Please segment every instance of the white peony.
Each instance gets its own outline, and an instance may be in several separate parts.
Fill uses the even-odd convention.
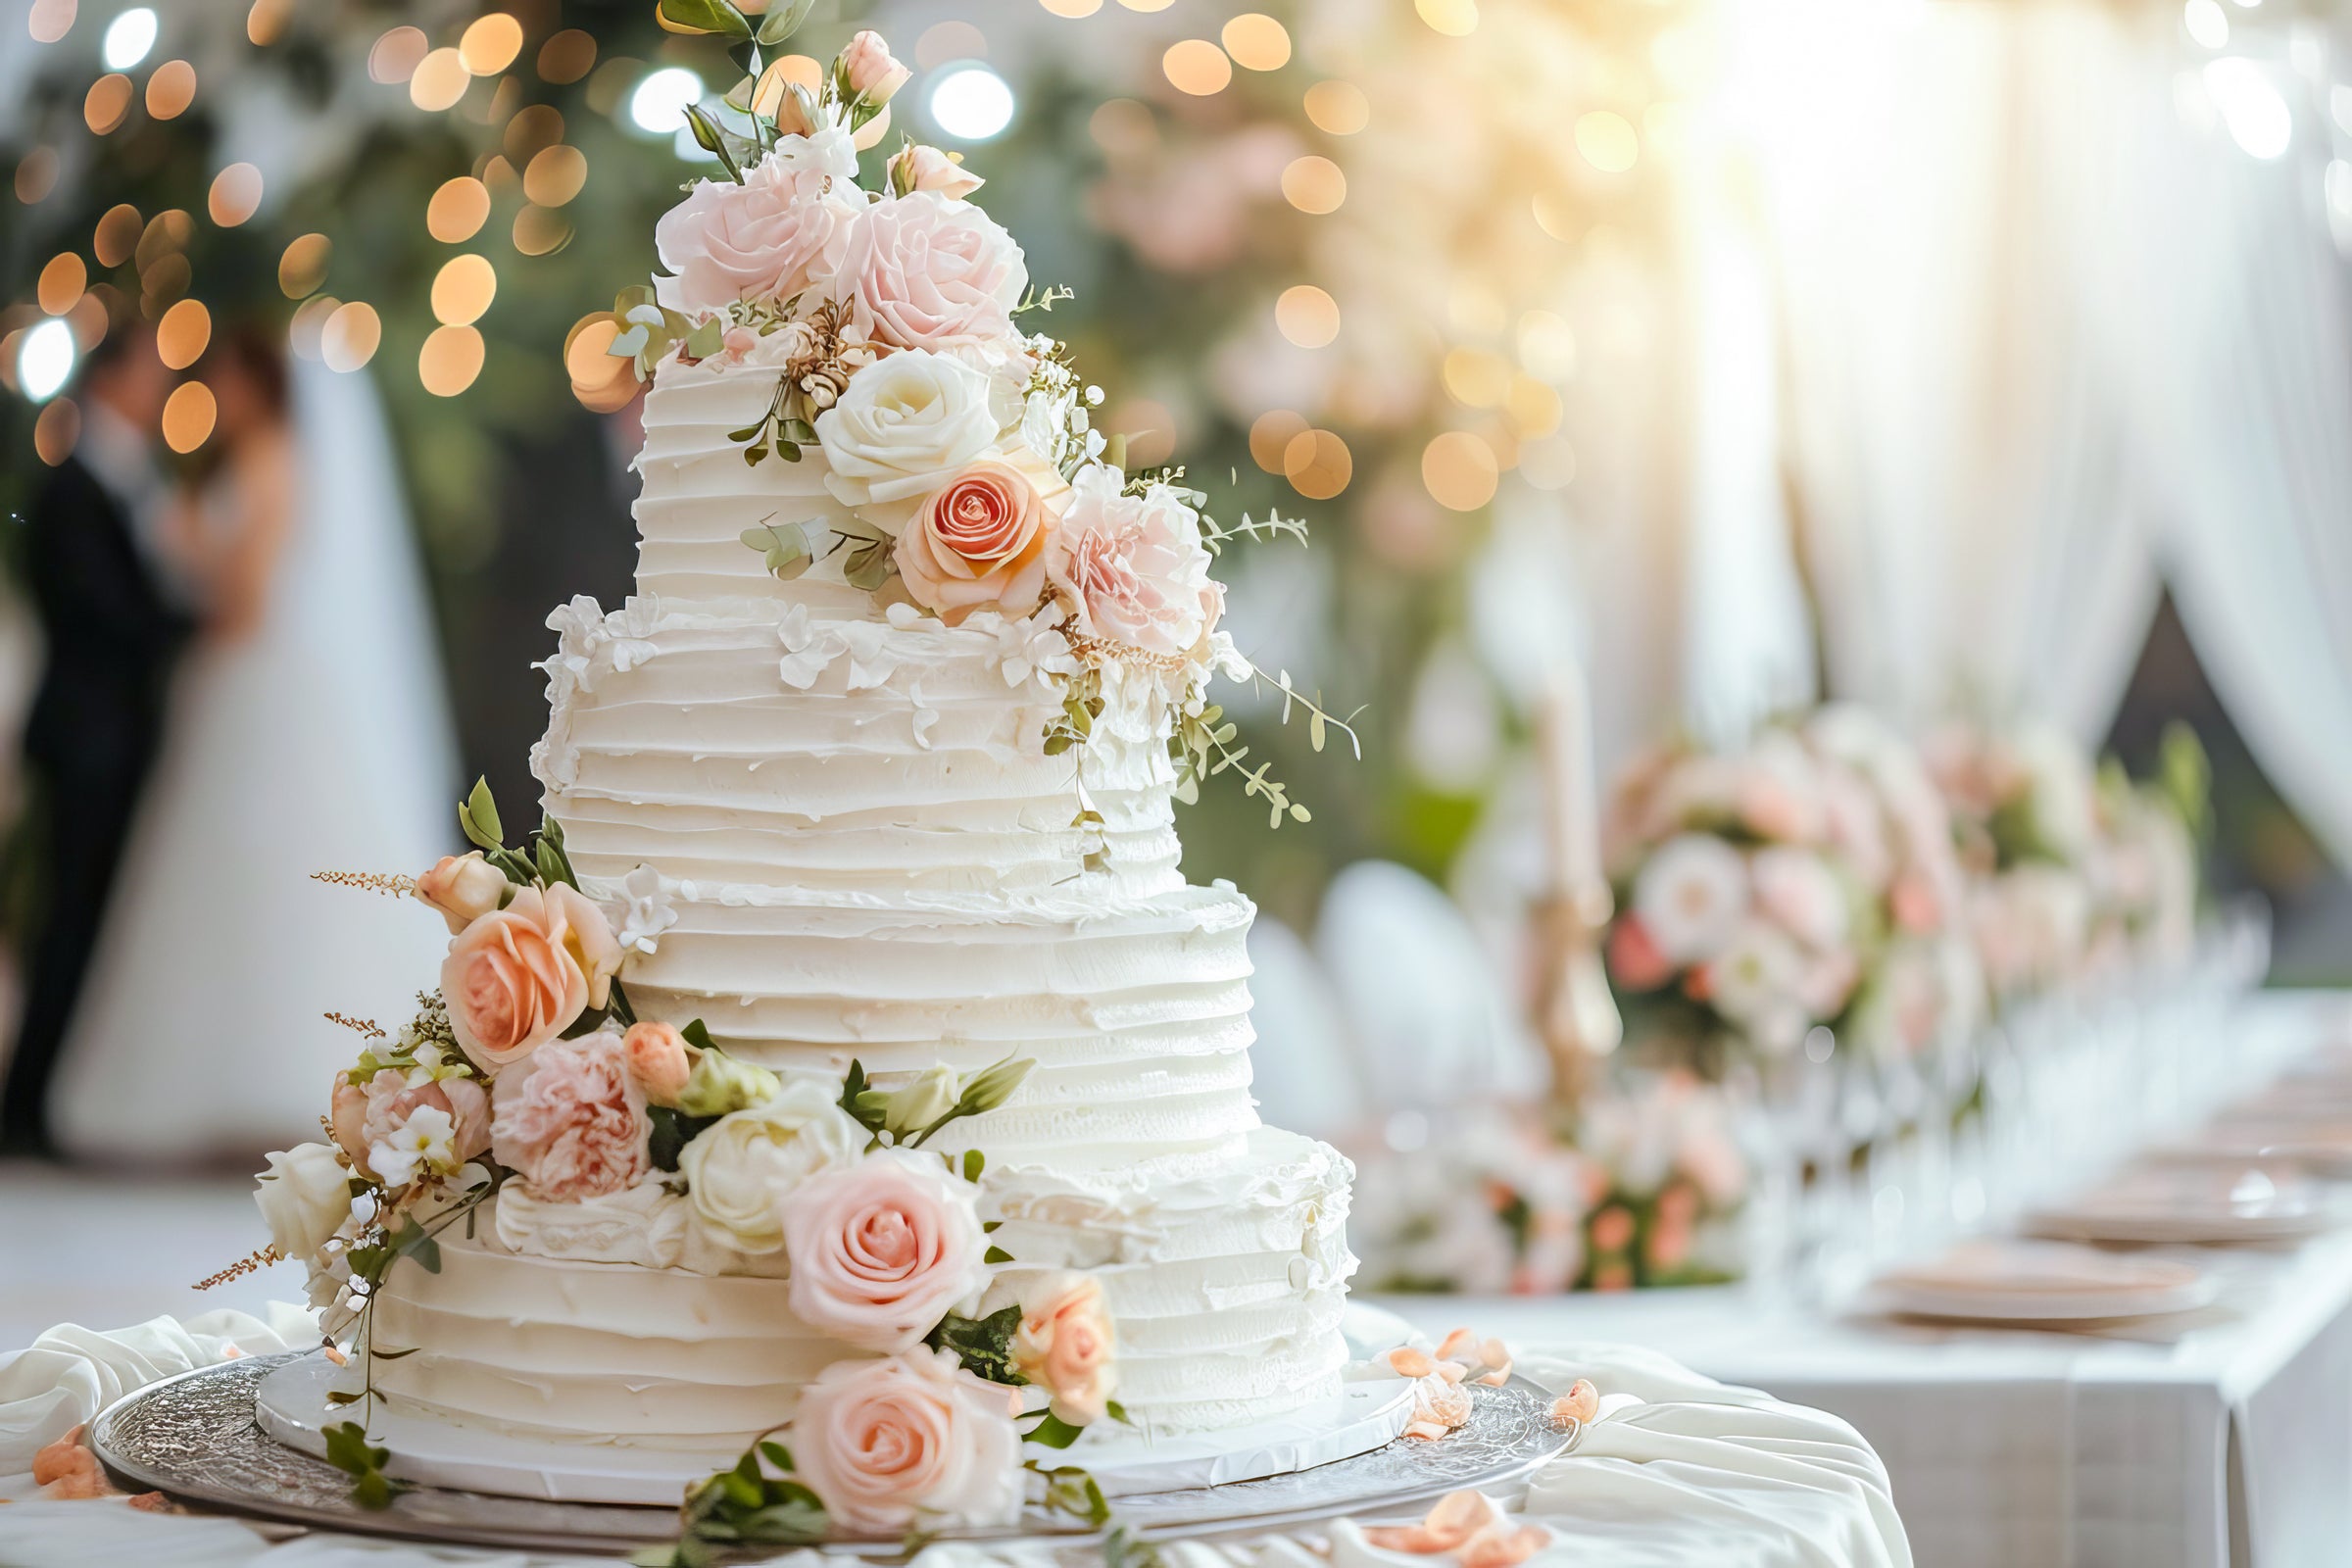
[[[1636,877],[1632,907],[1662,956],[1678,966],[1708,960],[1723,948],[1746,908],[1748,897],[1747,867],[1739,851],[1713,835],[1690,833],[1672,838],[1659,847]]]
[[[789,1081],[775,1100],[729,1113],[686,1145],[678,1160],[698,1221],[711,1240],[753,1255],[776,1252],[784,1246],[783,1205],[788,1197],[812,1174],[854,1163],[861,1156],[869,1135],[837,1105],[834,1094],[812,1080]]]
[[[279,1255],[291,1259],[314,1260],[351,1213],[350,1173],[336,1149],[323,1143],[304,1143],[287,1152],[269,1153],[267,1170],[257,1178],[256,1200]]]
[[[1743,1030],[1758,1049],[1770,1054],[1784,1054],[1799,1045],[1814,1019],[1802,995],[1809,977],[1806,957],[1786,931],[1760,920],[1741,921],[1709,966],[1710,999],[1717,1011]]]
[[[894,531],[910,506],[940,487],[947,477],[991,447],[999,433],[988,375],[956,357],[917,350],[891,355],[856,374],[837,404],[816,416],[815,427],[829,466],[824,483],[843,504],[858,509],[877,503],[905,504],[890,515],[868,518]]]

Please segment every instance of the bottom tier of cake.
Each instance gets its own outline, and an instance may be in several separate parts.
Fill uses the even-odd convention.
[[[800,1390],[825,1366],[858,1353],[796,1322],[784,1278],[536,1253],[532,1249],[629,1256],[613,1238],[494,1221],[444,1238],[440,1272],[402,1266],[388,1277],[371,1326],[377,1350],[408,1353],[375,1362],[374,1385],[392,1407],[542,1439],[654,1447],[725,1447],[789,1419]],[[1146,1431],[1197,1431],[1259,1421],[1337,1394],[1348,1353],[1339,1326],[1352,1258],[1345,1245],[1349,1166],[1334,1150],[1299,1136],[1261,1127],[1237,1140],[1230,1158],[1171,1171],[1150,1163],[1074,1175],[1018,1166],[989,1173],[986,1206],[1001,1223],[993,1238],[1015,1261],[1003,1267],[983,1310],[1017,1300],[1025,1282],[1056,1268],[1081,1267],[1102,1276],[1119,1335],[1119,1400]]]

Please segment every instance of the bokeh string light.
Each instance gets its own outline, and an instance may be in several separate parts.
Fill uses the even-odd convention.
[[[252,163],[239,162],[228,165],[217,174],[208,192],[207,207],[209,217],[216,225],[225,228],[236,227],[249,220],[259,209],[265,190],[263,174]]]

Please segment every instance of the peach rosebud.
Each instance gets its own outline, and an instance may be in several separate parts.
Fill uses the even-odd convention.
[[[991,458],[969,464],[920,507],[898,537],[894,558],[910,598],[955,625],[978,609],[996,610],[1015,618],[1028,612],[1042,597],[1046,579],[1045,549],[1054,521],[1037,483],[1014,463]]]
[[[477,918],[501,908],[512,885],[505,873],[489,865],[480,850],[457,857],[445,857],[416,880],[415,897],[442,913],[453,936]]]
[[[1002,1390],[961,1369],[952,1354],[919,1347],[898,1357],[835,1362],[803,1392],[789,1434],[799,1476],[821,1499],[831,1526],[857,1536],[901,1535],[911,1525],[970,1527],[1008,1524],[1018,1518],[1022,1504],[1021,1441]]]
[[[678,1029],[666,1023],[645,1021],[630,1026],[623,1038],[628,1069],[650,1103],[672,1107],[686,1088],[693,1071],[692,1055]]]
[[[862,1349],[891,1352],[913,1348],[951,1309],[986,1286],[985,1236],[977,1215],[971,1184],[950,1176],[934,1156],[888,1149],[868,1154],[855,1165],[815,1173],[795,1192],[781,1218],[790,1272],[789,1305],[803,1324]]]
[[[924,144],[909,144],[890,159],[887,168],[893,193],[903,195],[917,191],[932,191],[953,199],[965,199],[986,181],[967,171],[957,156]]]
[[[1030,1383],[1049,1391],[1052,1413],[1073,1426],[1086,1426],[1103,1415],[1116,1385],[1114,1330],[1100,1281],[1088,1273],[1064,1272],[1048,1279],[1028,1303],[1009,1348],[1013,1365]]]
[[[337,1072],[330,1101],[329,1129],[334,1142],[356,1167],[364,1165],[367,1148],[365,1129],[368,1096],[364,1086],[354,1083],[348,1070]]]
[[[520,888],[507,907],[479,917],[454,938],[440,973],[454,1036],[476,1064],[495,1071],[524,1056],[570,1026],[592,1004],[603,1006],[622,955],[602,910],[574,890],[560,884],[552,889]]]
[[[910,71],[893,56],[883,38],[870,28],[858,31],[836,61],[837,68],[851,92],[875,105],[887,103],[911,74]]]
[[[1550,1412],[1555,1420],[1572,1420],[1582,1423],[1588,1423],[1595,1419],[1598,1413],[1598,1396],[1596,1388],[1590,1380],[1579,1378],[1573,1382],[1569,1391],[1555,1399]]]

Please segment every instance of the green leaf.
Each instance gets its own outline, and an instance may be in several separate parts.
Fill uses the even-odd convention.
[[[375,1360],[397,1360],[416,1353],[423,1347],[412,1347],[404,1349],[392,1350],[383,1350],[375,1348],[371,1342],[368,1348],[368,1354]]]
[[[750,39],[753,35],[752,24],[742,12],[726,0],[660,0],[658,12],[673,29],[696,33],[718,34],[737,39]]]
[[[695,141],[715,157],[730,179],[739,184],[743,183],[743,174],[728,145],[729,136],[712,117],[698,105],[687,105],[684,112]]]
[[[699,1050],[707,1051],[719,1050],[702,1018],[697,1017],[680,1028],[680,1035],[687,1044]]]
[[[688,333],[686,341],[689,356],[698,360],[710,358],[718,353],[723,344],[724,323],[720,318],[713,315],[697,323]]]
[[[439,1244],[411,1216],[392,1238],[392,1260],[411,1256],[429,1274],[439,1274],[442,1262]]]
[[[780,1472],[791,1473],[795,1467],[790,1451],[782,1445],[771,1440],[764,1440],[757,1445],[760,1453]]]
[[[986,1164],[985,1157],[982,1152],[976,1149],[966,1151],[962,1158],[962,1176],[965,1181],[974,1183],[978,1182]]]
[[[356,1402],[368,1396],[364,1391],[347,1391],[331,1390],[324,1396],[330,1404],[338,1407]]]
[[[984,1262],[990,1264],[1008,1263],[1014,1261],[1013,1256],[1003,1248],[991,1245],[984,1255]]]
[[[763,48],[772,48],[788,39],[807,20],[813,8],[815,0],[777,0],[760,20],[755,34],[756,41]]]
[[[978,1319],[949,1314],[923,1343],[953,1352],[965,1368],[986,1381],[1017,1386],[1025,1381],[1011,1363],[1010,1344],[1018,1330],[1023,1310],[1016,1303]]]
[[[1114,1420],[1124,1424],[1133,1424],[1122,1404],[1115,1400],[1105,1400],[1105,1412]]]
[[[480,777],[459,808],[460,826],[468,840],[486,851],[504,848],[503,826],[486,777]]]
[[[1048,1448],[1062,1449],[1069,1447],[1083,1433],[1083,1428],[1067,1422],[1048,1411],[1038,1425],[1025,1434],[1025,1441]]]
[[[679,1169],[680,1156],[685,1146],[719,1119],[715,1116],[690,1116],[670,1106],[649,1106],[647,1111],[651,1127],[649,1142],[649,1159],[658,1170],[673,1172]]]

